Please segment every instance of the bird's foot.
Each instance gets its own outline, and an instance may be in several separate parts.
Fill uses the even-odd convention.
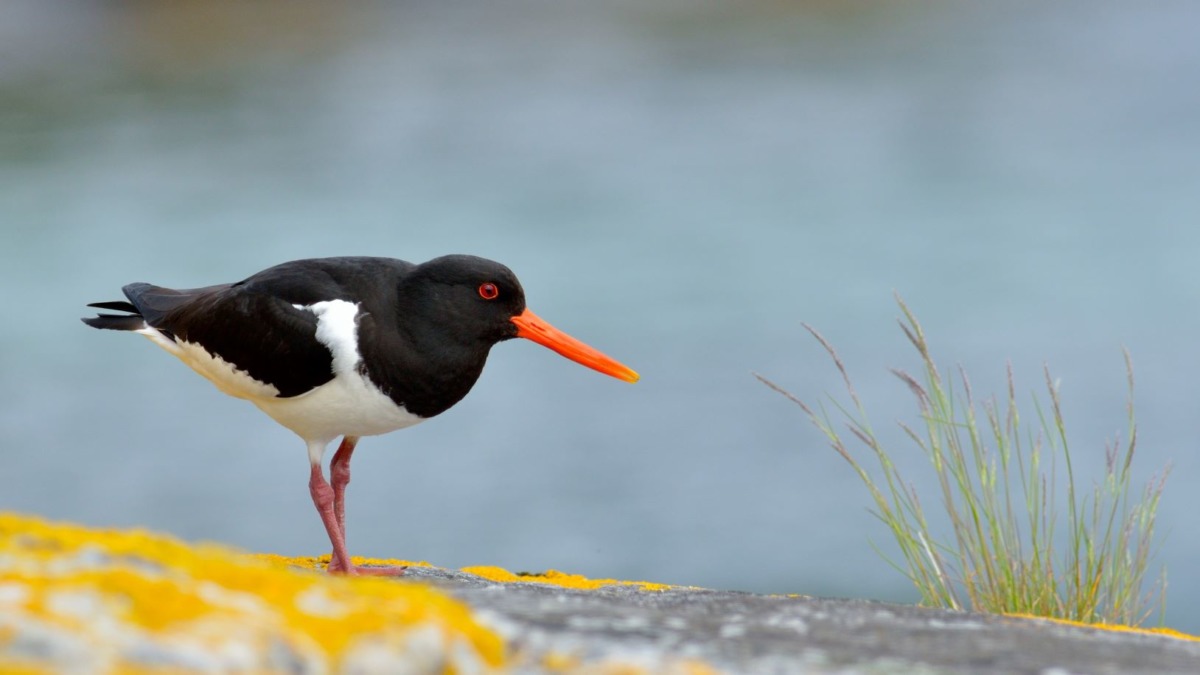
[[[333,559],[327,567],[327,573],[351,576],[403,576],[408,566],[371,566],[347,564],[343,561],[338,559]]]
[[[354,575],[367,576],[403,576],[406,572],[408,566],[352,566]]]

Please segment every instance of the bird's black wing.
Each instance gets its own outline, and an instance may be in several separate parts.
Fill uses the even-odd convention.
[[[317,315],[304,308],[321,301],[344,300],[353,302],[372,294],[381,307],[393,305],[396,280],[414,266],[410,263],[389,258],[359,257],[297,260],[267,269],[237,283],[194,289],[173,289],[142,283],[130,284],[123,289],[130,302],[108,302],[91,305],[101,309],[129,312],[129,316],[106,314],[83,320],[93,327],[137,331],[148,325],[174,340],[196,344],[259,381],[276,386],[280,397],[299,396],[333,379],[331,351],[316,339]]]
[[[333,379],[331,352],[315,338],[317,319],[312,312],[296,307],[296,303],[262,288],[241,283],[188,290],[169,289],[148,284],[132,284],[122,289],[148,324],[173,339],[198,345],[259,381],[274,386],[282,397],[298,396]]]

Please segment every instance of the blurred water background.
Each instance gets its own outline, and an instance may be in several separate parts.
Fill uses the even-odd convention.
[[[1005,361],[1011,359],[1024,403],[1047,362],[1060,379],[1079,475],[1100,477],[1105,441],[1125,429],[1122,344],[1131,350],[1138,375],[1141,481],[1171,461],[1175,470],[1161,507],[1162,560],[1171,571],[1167,624],[1200,633],[1198,560],[1200,311],[1200,3],[1069,0],[1060,2],[632,1],[326,3],[201,1],[133,2],[5,0],[0,11],[0,267],[6,314],[0,326],[0,507],[103,526],[138,526],[285,555],[325,553],[326,539],[309,501],[304,445],[246,403],[228,398],[141,338],[90,331],[77,321],[87,302],[113,299],[132,280],[187,287],[236,280],[271,264],[302,257],[366,253],[420,261],[446,252],[470,252],[503,261],[521,275],[532,308],[550,321],[641,371],[636,387],[602,377],[522,340],[498,346],[481,381],[466,401],[433,422],[360,444],[348,506],[351,552],[456,565],[487,564],[758,591],[915,600],[911,587],[869,548],[891,544],[855,477],[793,406],[752,379],[758,370],[811,400],[840,387],[836,373],[799,322],[813,323],[840,349],[878,426],[899,442],[892,420],[914,420],[914,402],[886,368],[918,366],[895,323],[894,289],[919,313],[943,363],[967,367],[977,394],[1002,390]],[[914,448],[896,451],[916,476],[927,469]]]

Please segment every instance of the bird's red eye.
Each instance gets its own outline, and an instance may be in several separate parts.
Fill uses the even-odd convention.
[[[498,287],[492,283],[483,283],[478,287],[478,292],[481,297],[486,300],[492,300],[498,297],[499,293]]]

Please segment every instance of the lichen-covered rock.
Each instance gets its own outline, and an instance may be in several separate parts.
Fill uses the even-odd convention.
[[[150,670],[214,672],[221,671],[308,673],[481,673],[502,669],[505,649],[501,638],[477,622],[466,605],[424,585],[384,579],[335,577],[210,545],[190,546],[169,538],[138,531],[101,531],[0,513],[0,672],[29,668],[65,672],[96,673]]]
[[[991,674],[1069,672],[1121,675],[1130,672],[1200,674],[1200,638],[1170,631],[1072,625],[1062,622],[803,596],[770,596],[584,577],[556,572],[517,574],[488,566],[452,571],[419,563],[355,559],[356,564],[409,564],[408,573],[400,579],[331,577],[319,571],[321,559],[242,554],[212,545],[190,546],[167,537],[134,531],[101,531],[0,513],[0,673],[252,672],[257,673],[493,673],[596,675],[713,675],[717,673],[801,673],[898,672]]]

